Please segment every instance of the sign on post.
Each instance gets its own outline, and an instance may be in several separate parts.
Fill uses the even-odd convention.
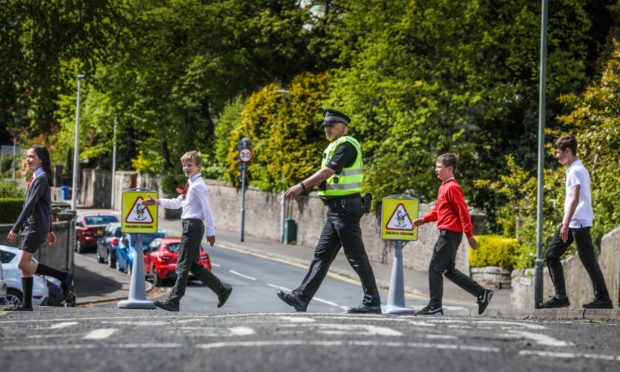
[[[238,157],[240,162],[244,163],[248,163],[251,162],[252,158],[252,153],[251,149],[247,148],[241,148],[238,153]]]
[[[417,230],[413,225],[413,221],[418,218],[419,208],[419,201],[414,198],[403,198],[397,195],[383,198],[382,205],[381,234],[381,238],[385,240],[389,240],[410,241],[417,240]]]
[[[385,308],[385,313],[392,314],[415,314],[413,310],[405,306],[402,249],[409,241],[417,240],[417,229],[413,225],[413,221],[418,218],[419,208],[419,204],[418,199],[405,195],[394,195],[383,198],[382,203],[381,234],[382,239],[391,241],[394,248],[394,255],[390,285],[387,304]]]
[[[145,206],[142,202],[150,197],[157,198],[157,192],[153,191],[130,190],[122,192],[122,204],[121,231],[125,233],[157,233],[158,209],[158,205],[149,206]]]

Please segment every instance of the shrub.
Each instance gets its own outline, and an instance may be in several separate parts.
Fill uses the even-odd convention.
[[[507,269],[513,269],[516,262],[516,251],[519,246],[519,243],[517,239],[503,237],[498,235],[480,235],[476,237],[481,246],[476,250],[470,250],[470,266],[474,267],[491,266],[498,266]]]
[[[24,199],[22,198],[6,198],[0,197],[0,210],[2,210],[2,213],[0,213],[0,223],[15,223],[21,212],[23,207]]]
[[[15,182],[11,181],[0,181],[0,198],[24,198],[24,191],[18,188]]]
[[[183,187],[187,181],[187,177],[183,174],[168,174],[163,176],[161,180],[161,184],[162,192],[170,196],[177,196],[176,188],[183,188]]]

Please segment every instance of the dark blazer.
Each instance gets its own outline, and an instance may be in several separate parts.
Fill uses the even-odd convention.
[[[44,173],[34,179],[27,191],[25,197],[24,206],[20,215],[11,230],[24,236],[29,235],[45,238],[52,229],[51,212],[51,191],[47,175]]]

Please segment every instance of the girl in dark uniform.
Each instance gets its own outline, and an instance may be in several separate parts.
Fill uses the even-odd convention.
[[[36,144],[27,151],[26,161],[29,169],[33,170],[33,175],[28,183],[23,210],[7,237],[9,241],[14,242],[19,234],[21,235],[20,248],[20,255],[18,266],[21,272],[23,291],[23,299],[22,304],[13,310],[20,311],[32,311],[33,274],[52,276],[60,280],[65,298],[66,300],[70,294],[73,275],[68,272],[63,272],[41,264],[33,263],[32,258],[35,252],[46,242],[51,245],[56,241],[56,237],[52,230],[51,211],[51,194],[52,176],[50,156],[47,148]]]

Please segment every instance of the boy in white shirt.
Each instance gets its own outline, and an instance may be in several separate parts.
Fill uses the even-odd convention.
[[[593,221],[593,214],[591,202],[590,177],[588,172],[576,155],[577,141],[572,135],[564,135],[555,142],[556,156],[561,164],[568,164],[566,171],[566,194],[564,206],[564,217],[561,227],[554,235],[547,249],[546,255],[549,272],[556,291],[555,296],[539,305],[540,308],[554,308],[571,306],[566,291],[563,270],[561,263],[561,257],[566,251],[572,242],[575,240],[579,257],[589,275],[593,285],[595,300],[582,306],[586,309],[611,309],[612,305],[602,272],[599,266],[592,242],[590,231]]]
[[[209,206],[207,188],[200,174],[202,159],[200,153],[196,151],[191,151],[184,154],[181,158],[184,174],[189,178],[184,189],[176,189],[181,194],[175,199],[156,199],[150,198],[144,201],[144,205],[148,206],[156,204],[169,209],[183,208],[182,217],[182,234],[176,270],[177,278],[170,297],[162,301],[154,301],[155,305],[167,311],[179,311],[180,299],[184,296],[187,285],[189,271],[218,295],[218,307],[223,306],[232,291],[232,287],[221,282],[215,275],[198,263],[201,242],[206,230],[206,238],[211,247],[215,242],[215,232],[212,214]]]

